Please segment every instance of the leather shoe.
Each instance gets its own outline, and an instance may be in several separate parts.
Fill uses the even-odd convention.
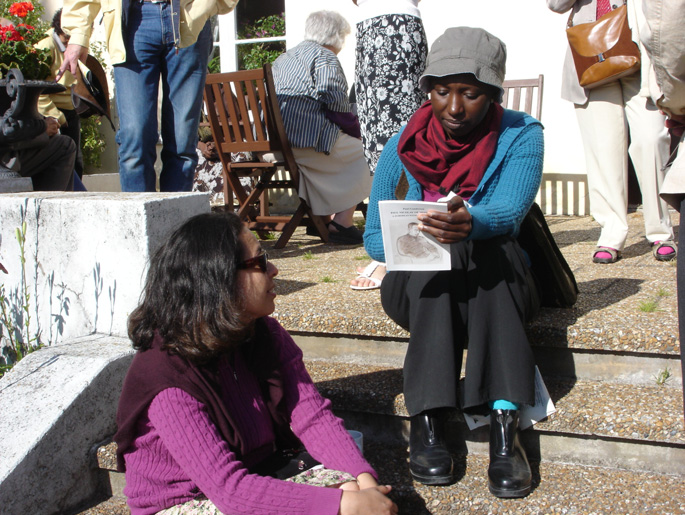
[[[493,410],[491,414],[490,433],[490,462],[488,471],[490,492],[497,497],[505,498],[524,497],[530,492],[532,475],[525,451],[520,442],[518,427],[518,410]]]
[[[430,410],[411,417],[410,424],[410,472],[414,479],[422,484],[433,485],[450,484],[453,480],[453,462],[452,457],[444,441],[443,434],[443,421],[436,410]]]

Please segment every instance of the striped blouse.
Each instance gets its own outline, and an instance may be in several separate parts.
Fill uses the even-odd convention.
[[[316,151],[328,154],[336,143],[340,128],[326,117],[325,110],[348,113],[352,110],[348,100],[347,83],[341,64],[333,52],[312,41],[304,41],[277,58],[272,67],[277,96],[287,136],[293,148],[301,148],[314,147]]]

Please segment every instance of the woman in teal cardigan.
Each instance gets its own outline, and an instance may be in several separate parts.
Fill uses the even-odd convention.
[[[377,202],[394,199],[434,201],[450,195],[447,214],[431,211],[417,215],[420,230],[451,246],[452,269],[445,271],[389,271],[381,284],[381,301],[388,316],[411,333],[404,368],[404,397],[411,419],[410,442],[410,470],[415,480],[427,484],[445,484],[453,481],[453,461],[442,436],[445,414],[452,409],[491,414],[489,488],[497,497],[522,497],[530,492],[531,471],[518,435],[518,413],[521,406],[534,403],[534,359],[524,328],[539,308],[539,295],[529,267],[529,260],[516,241],[521,222],[533,203],[541,181],[544,148],[541,123],[527,115],[500,107],[507,49],[500,40],[481,29],[464,27],[448,29],[432,46],[420,85],[431,97],[383,150],[374,177],[364,237],[366,251],[375,261],[385,261]],[[468,342],[465,382],[459,384],[463,350]]]

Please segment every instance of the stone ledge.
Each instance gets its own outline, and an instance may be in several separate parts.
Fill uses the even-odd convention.
[[[128,340],[100,335],[91,335],[39,350],[27,356],[0,380],[0,443],[0,505],[5,513],[44,513],[49,505],[54,512],[63,512],[77,504],[92,497],[99,486],[98,477],[90,462],[89,450],[93,443],[102,440],[115,431],[115,414],[124,376],[133,356],[133,351]]]
[[[25,274],[31,296],[30,306],[33,329],[41,331],[42,342],[50,345],[86,334],[104,333],[127,336],[126,323],[128,315],[138,303],[149,258],[168,234],[187,218],[210,210],[207,193],[96,193],[34,192],[3,195],[0,204],[0,260],[8,272],[2,279],[13,310],[20,310],[22,277],[21,252],[15,236],[15,229],[26,223],[24,250],[26,255]]]

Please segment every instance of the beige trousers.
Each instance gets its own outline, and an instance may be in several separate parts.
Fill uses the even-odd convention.
[[[685,31],[683,27],[685,20],[685,0],[643,0],[642,4],[646,19],[646,23],[641,32],[642,41],[651,57],[660,91],[652,91],[652,96],[657,99],[658,106],[668,114],[683,116],[685,112],[685,59],[682,55],[685,51]],[[685,193],[685,134],[680,141],[676,158],[668,172],[660,194],[676,209],[680,210],[681,199]]]
[[[639,95],[640,75],[636,74],[616,82],[588,91],[590,101],[582,106],[576,105],[576,112],[585,151],[591,214],[602,228],[597,245],[623,250],[628,231],[627,215],[628,201],[628,155],[632,160],[642,194],[645,235],[649,242],[673,239],[673,233],[667,204],[658,195],[664,176],[662,166],[667,162],[670,138],[664,124],[665,118],[656,108],[652,101]]]

